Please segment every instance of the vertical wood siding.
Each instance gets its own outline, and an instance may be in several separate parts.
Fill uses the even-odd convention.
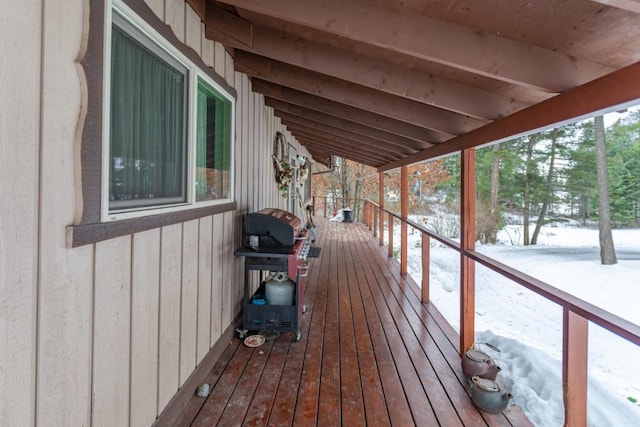
[[[0,424],[27,426],[37,425],[150,426],[241,310],[242,292],[242,262],[232,254],[240,242],[244,214],[266,207],[288,208],[272,176],[271,145],[276,132],[284,132],[289,142],[296,144],[261,96],[252,92],[248,76],[234,71],[233,60],[220,44],[204,39],[204,26],[184,0],[146,0],[151,9],[214,70],[236,88],[235,193],[238,210],[180,224],[176,224],[73,249],[66,247],[65,228],[74,222],[78,195],[77,132],[81,108],[83,76],[77,64],[84,28],[85,0],[50,0],[45,9],[41,1],[29,0],[17,3],[0,2],[0,45],[5,59],[0,64],[4,99],[12,102],[0,105],[0,195],[6,203],[0,204],[0,379]]]
[[[94,246],[88,246],[72,250],[66,250],[64,226],[73,222],[77,200],[73,190],[75,186],[75,155],[74,142],[81,99],[80,80],[75,60],[81,47],[82,15],[66,12],[82,6],[82,0],[53,0],[44,9],[41,47],[34,46],[20,50],[20,67],[13,68],[21,73],[40,72],[42,81],[40,159],[40,197],[37,204],[40,214],[39,225],[32,230],[39,235],[38,293],[36,302],[38,313],[37,356],[37,393],[23,400],[36,406],[35,418],[37,425],[89,425],[91,420],[93,348],[101,345],[93,340],[94,320],[99,313],[94,313]],[[42,50],[42,70],[23,63],[23,55]],[[15,84],[1,82],[4,88],[15,87],[21,91],[30,90],[32,84],[22,81]],[[0,168],[21,177],[25,171],[24,167],[14,164]],[[26,24],[23,28],[29,35],[35,34],[39,21]],[[22,392],[22,387],[2,380],[5,390]],[[24,326],[16,322],[14,327],[26,336]],[[22,192],[25,185],[31,183],[31,179],[24,179],[18,189]],[[12,21],[23,14],[14,11],[8,15]],[[21,217],[26,213],[18,208],[13,214]],[[30,425],[26,423],[6,422],[6,425]],[[23,99],[24,93],[18,97],[10,96],[4,99]],[[16,148],[27,140],[16,140]],[[19,242],[13,241],[14,249],[22,246]],[[7,107],[13,109],[16,105],[2,104]],[[125,402],[117,400],[124,405],[123,411],[127,411]],[[0,179],[0,188],[7,181]],[[5,193],[3,200],[12,200]],[[7,141],[0,137],[0,145]],[[16,286],[16,282],[9,282],[9,286]],[[33,416],[25,411],[24,416]]]
[[[40,102],[41,34],[39,26],[34,27],[33,23],[40,23],[42,12],[38,1],[30,0],[21,3],[17,9],[11,4],[4,2],[0,5],[0,28],[3,33],[0,43],[3,57],[0,61],[0,83],[2,87],[2,101],[0,120],[0,204],[0,382],[0,420],[11,425],[30,425],[34,421],[37,355],[36,333],[37,317],[36,303],[38,280],[38,216],[40,137]],[[7,53],[11,56],[21,59],[20,68],[6,58]]]
[[[160,271],[159,344],[159,374],[158,408],[164,408],[179,387],[180,323],[181,283],[181,246],[182,238],[181,233],[182,229],[181,224],[176,224],[162,228]]]
[[[131,425],[151,425],[156,416],[158,408],[158,361],[160,282],[160,230],[150,230],[134,235],[133,241],[132,291],[131,350],[131,388],[130,395]]]
[[[95,244],[94,310],[92,392],[92,427],[102,426],[125,425],[129,422],[130,365],[131,301],[131,272],[132,266],[131,247],[132,237],[126,236]]]
[[[213,344],[211,339],[212,319],[211,315],[213,311],[212,304],[213,276],[212,278],[212,259],[213,247],[212,243],[213,217],[208,217],[199,220],[198,239],[198,267],[197,320],[196,362],[199,364],[206,355]]]

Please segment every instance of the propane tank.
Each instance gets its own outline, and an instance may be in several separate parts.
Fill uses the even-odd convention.
[[[265,295],[267,304],[274,305],[293,305],[294,289],[294,283],[290,280],[285,272],[277,272],[271,276],[265,285]]]

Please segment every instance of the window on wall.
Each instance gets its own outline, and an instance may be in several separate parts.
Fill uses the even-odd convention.
[[[231,198],[231,143],[230,139],[231,113],[231,103],[222,97],[206,82],[200,79],[198,85],[196,172],[196,201],[202,201]]]
[[[110,44],[106,86],[109,94],[105,120],[108,144],[103,147],[103,220],[109,221],[180,210],[231,201],[233,193],[233,157],[234,99],[179,51],[149,28],[120,2],[114,1],[109,40]]]

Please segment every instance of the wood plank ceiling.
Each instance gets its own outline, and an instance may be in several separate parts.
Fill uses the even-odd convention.
[[[221,42],[233,54],[236,70],[251,76],[254,91],[264,94],[267,103],[318,162],[326,163],[333,154],[385,170],[519,134],[593,112],[640,100],[640,0],[402,0],[321,0],[308,2],[296,0],[188,0],[203,20],[208,38]]]

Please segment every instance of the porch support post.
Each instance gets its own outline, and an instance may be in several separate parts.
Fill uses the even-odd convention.
[[[406,275],[408,270],[407,268],[408,264],[408,226],[406,222],[408,218],[408,168],[406,165],[401,167],[401,215],[402,219],[401,228],[401,248],[400,271],[401,275]]]
[[[393,216],[390,212],[388,215],[388,257],[393,257]]]
[[[380,172],[379,175],[379,219],[380,217],[379,226],[379,245],[382,246],[384,245],[384,213],[383,213],[385,193],[384,192],[384,172]]]
[[[475,149],[464,149],[461,154],[461,235],[460,272],[461,278],[460,301],[460,355],[464,354],[467,348],[471,347],[475,340],[475,262],[464,253],[475,249],[475,204],[476,200],[475,171]]]
[[[367,208],[367,204],[365,203],[364,207],[363,205],[362,216],[362,223],[370,229],[369,224],[368,226]],[[355,210],[354,213],[355,215]]]
[[[371,205],[371,210],[373,229],[373,236],[374,238],[378,236],[378,211],[373,204],[372,202]]]
[[[568,307],[564,307],[563,312],[563,393],[565,412],[564,426],[586,427],[587,423],[587,399],[588,385],[587,381],[588,367],[588,321],[583,317],[571,311]]]
[[[421,303],[429,303],[430,297],[430,292],[429,288],[430,284],[430,236],[426,233],[423,232],[421,237],[422,237],[421,243],[422,247],[422,270],[421,293]]]

